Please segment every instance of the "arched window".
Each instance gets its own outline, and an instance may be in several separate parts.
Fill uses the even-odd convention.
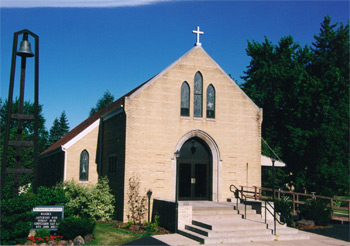
[[[209,85],[207,89],[207,118],[215,118],[215,87],[214,89],[213,85]]]
[[[80,171],[79,180],[82,181],[88,181],[89,162],[89,155],[87,151],[85,150],[83,150],[80,156]]]
[[[189,116],[189,112],[190,96],[190,90],[189,86],[187,82],[183,82],[182,86],[181,87],[181,116]]]
[[[203,80],[202,76],[200,72],[198,72],[195,74],[194,83],[194,117],[202,117],[202,104]]]

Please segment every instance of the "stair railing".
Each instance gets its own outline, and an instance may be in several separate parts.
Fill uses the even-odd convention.
[[[267,211],[273,216],[274,220],[274,227],[273,234],[276,235],[276,220],[280,225],[284,225],[285,223],[286,222],[282,222],[277,218],[276,214],[278,214],[278,216],[282,216],[281,215],[280,213],[276,213],[275,208],[275,203],[274,206],[271,205],[269,201],[265,200],[265,224],[267,224]],[[269,205],[274,211],[275,212],[271,212],[269,208],[266,206]]]
[[[230,185],[230,191],[235,194],[234,195],[236,199],[236,207],[238,211],[238,199],[242,200],[243,197],[244,199],[244,204],[245,208],[244,219],[247,219],[247,215],[246,206],[247,202],[246,201],[247,198],[246,195],[243,194],[243,190],[238,189],[235,185],[231,184],[233,185]],[[239,197],[239,193],[241,193],[241,196],[242,198]],[[233,190],[234,189],[236,190]]]

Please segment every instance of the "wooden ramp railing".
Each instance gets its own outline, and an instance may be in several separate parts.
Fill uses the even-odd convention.
[[[294,216],[300,212],[300,207],[305,204],[307,200],[312,199],[321,199],[329,201],[329,205],[331,209],[332,220],[345,221],[350,221],[350,200],[341,199],[329,197],[322,196],[313,194],[309,194],[293,192],[281,190],[275,190],[275,195],[276,199],[281,200],[282,195],[291,198],[287,200],[292,203],[292,208]],[[240,186],[241,191],[239,193],[244,194],[247,198],[257,200],[266,200],[271,199],[273,190],[270,188],[260,187],[254,186],[250,187],[246,186]]]

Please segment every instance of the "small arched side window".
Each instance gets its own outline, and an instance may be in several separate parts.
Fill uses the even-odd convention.
[[[80,156],[80,168],[79,181],[88,181],[89,162],[89,153],[85,150],[83,150]]]
[[[198,72],[195,74],[194,81],[194,117],[202,117],[202,107],[203,89],[203,78],[200,72]]]
[[[186,81],[182,83],[181,90],[181,116],[189,116],[189,112],[190,98],[190,88],[187,82]]]
[[[215,87],[214,89],[213,85],[209,85],[207,89],[207,118],[215,118]]]

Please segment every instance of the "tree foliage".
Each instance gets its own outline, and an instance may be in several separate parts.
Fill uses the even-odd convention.
[[[112,103],[114,102],[114,96],[107,90],[104,94],[98,101],[95,107],[91,108],[89,116],[91,116],[102,109],[106,107]]]
[[[349,42],[349,25],[337,24],[331,25],[330,17],[325,17],[318,35],[314,35],[315,41],[311,46],[302,47],[290,36],[284,37],[275,45],[265,37],[264,43],[248,42],[247,54],[252,58],[243,78],[245,82],[242,86],[243,90],[247,93],[258,106],[264,108],[264,119],[262,127],[262,135],[272,147],[277,149],[282,159],[287,165],[287,173],[292,172],[295,186],[300,192],[304,189],[329,195],[333,193],[347,193],[349,189]]]
[[[42,152],[46,148],[47,138],[48,134],[45,127],[45,120],[42,113],[42,105],[39,105],[38,135],[38,153]],[[1,159],[3,156],[3,150],[5,134],[7,113],[8,101],[6,100],[3,102],[0,98],[0,115],[1,137],[0,149]],[[33,159],[34,161],[33,152],[34,151],[33,147],[21,147],[21,168],[26,168],[30,169],[33,168]],[[22,140],[29,141],[33,141],[34,127],[34,121],[22,121]],[[16,194],[13,189],[14,185],[14,174],[6,174],[5,179],[5,187],[3,187],[3,193],[4,199],[11,197]],[[7,168],[14,168],[16,164],[16,148],[13,146],[8,146],[7,157]],[[19,121],[11,120],[9,130],[10,128],[9,137],[10,140],[17,140],[18,122]],[[27,184],[32,182],[33,178],[33,174],[20,174],[19,177],[19,185]],[[23,113],[25,114],[34,115],[34,104],[28,101],[24,101]],[[19,99],[17,98],[13,101],[12,108],[12,113],[17,113],[18,111]]]
[[[69,125],[67,117],[65,112],[64,110],[61,114],[60,118],[55,118],[55,119],[51,128],[50,129],[50,133],[48,141],[48,144],[51,145],[53,144],[66,134],[69,130]]]

